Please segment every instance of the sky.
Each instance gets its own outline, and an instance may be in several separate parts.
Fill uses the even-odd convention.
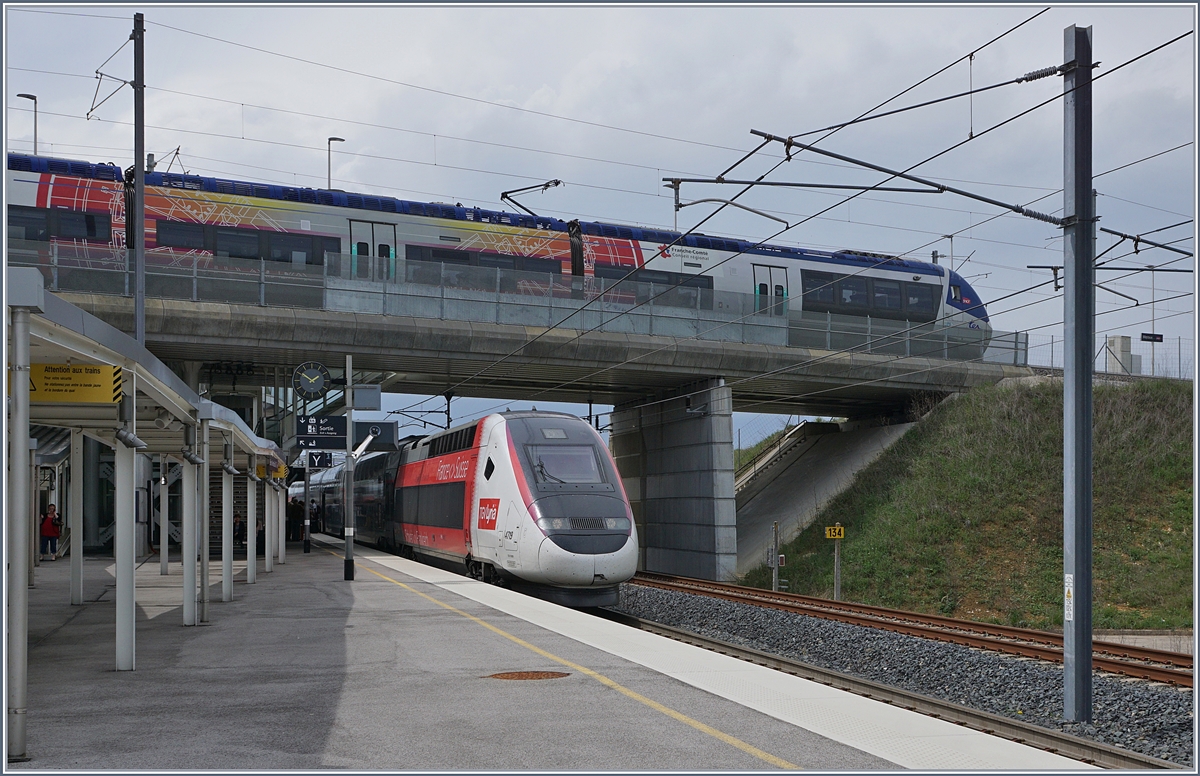
[[[132,15],[142,11],[146,21],[146,145],[164,170],[324,188],[329,164],[335,189],[501,209],[500,192],[560,179],[566,185],[516,198],[542,215],[686,230],[828,250],[846,248],[925,259],[936,250],[977,288],[997,330],[1030,332],[1031,358],[1047,364],[1053,335],[1060,366],[1063,304],[1046,271],[1026,267],[1064,263],[1059,229],[953,194],[854,193],[833,189],[759,188],[737,199],[791,225],[732,208],[703,203],[676,210],[665,177],[726,178],[851,185],[877,185],[888,176],[808,152],[785,161],[777,143],[747,157],[760,143],[750,130],[792,136],[854,119],[943,70],[878,110],[891,110],[1007,81],[1063,62],[1064,29],[1072,24],[1094,28],[1094,172],[1097,204],[1100,226],[1193,250],[1196,200],[1196,36],[1189,35],[1118,70],[1118,66],[1196,29],[1196,5],[737,6],[156,6],[5,4],[5,146],[10,151],[32,151],[33,107],[19,92],[38,97],[38,151],[44,155],[132,165],[132,92],[119,81],[132,79]],[[1062,77],[1010,85],[808,138],[827,150],[894,170],[914,167],[912,174],[1046,213],[1061,212],[1063,171]],[[1193,274],[1113,272],[1097,292],[1097,332],[1131,336],[1148,366],[1151,351],[1138,337],[1153,330],[1167,339],[1155,352],[1157,369],[1192,369],[1195,327]],[[1156,249],[1138,251],[1103,233],[1096,246],[1116,266],[1192,269],[1192,258]],[[733,197],[740,186],[684,183],[681,201]],[[749,439],[779,428],[784,418],[741,414],[734,421]],[[455,421],[500,405],[483,400],[460,400]],[[411,399],[388,397],[398,409]],[[424,406],[444,409],[440,397]]]

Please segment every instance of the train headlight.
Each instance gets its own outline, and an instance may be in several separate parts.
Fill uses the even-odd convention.
[[[543,517],[536,521],[540,529],[544,532],[550,530],[563,530],[570,529],[570,522],[569,518],[561,518]]]
[[[611,517],[607,518],[604,518],[605,528],[609,530],[620,530],[627,531],[629,527],[629,522],[627,518],[617,517]]]

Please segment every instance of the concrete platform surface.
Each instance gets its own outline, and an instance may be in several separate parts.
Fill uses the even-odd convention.
[[[43,563],[30,596],[28,763],[9,763],[9,769],[665,770],[972,768],[1078,769],[1078,763],[852,696],[392,556],[360,549],[355,582],[345,582],[342,557],[318,544],[307,556],[289,545],[287,562],[266,575],[260,558],[257,585],[245,584],[245,561],[235,564],[234,601],[220,602],[220,563],[213,564],[209,625],[182,627],[180,565],[161,577],[157,557],[138,567],[137,670],[116,673],[112,561],[85,561],[85,606],[69,606],[68,562]],[[565,677],[519,680],[491,678],[505,672],[558,672]]]

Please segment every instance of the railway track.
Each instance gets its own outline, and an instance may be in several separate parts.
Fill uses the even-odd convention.
[[[604,616],[631,626],[791,674],[866,697],[1065,756],[1083,762],[1110,769],[1183,769],[1180,765],[1156,758],[1044,728],[964,706],[759,651],[731,644],[617,612],[605,611]]]
[[[1063,659],[1063,636],[1058,633],[960,620],[936,615],[928,615],[760,589],[659,574],[639,573],[630,583],[709,596],[916,636],[1060,663]],[[1108,672],[1186,687],[1193,687],[1193,655],[1107,642],[1093,641],[1093,668]]]

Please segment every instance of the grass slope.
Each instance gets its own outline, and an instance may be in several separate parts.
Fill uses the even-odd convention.
[[[847,529],[842,545],[842,596],[847,600],[1036,628],[1062,628],[1063,397],[1061,381],[978,388],[941,405],[867,469],[819,515],[812,527],[783,549],[788,562],[781,572],[793,592],[832,596],[833,543],[824,539],[823,527],[840,521]],[[1191,628],[1193,600],[1192,429],[1193,407],[1191,382],[1139,381],[1123,386],[1097,385],[1094,392],[1094,628]],[[746,583],[769,588],[770,571],[762,566],[747,575]]]

